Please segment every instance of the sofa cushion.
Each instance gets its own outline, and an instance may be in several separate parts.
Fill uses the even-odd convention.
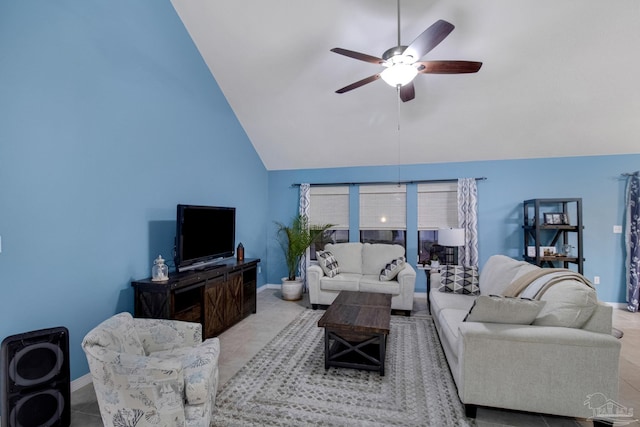
[[[538,266],[527,262],[523,265],[520,266],[512,280],[512,283],[517,280],[524,275],[535,270],[539,270],[542,268]]]
[[[386,264],[380,272],[379,277],[379,281],[387,281],[392,280],[396,277],[400,270],[404,268],[406,264],[405,258],[403,256],[395,259]]]
[[[447,308],[452,308],[462,310],[466,313],[468,313],[475,300],[476,296],[445,293],[435,290],[430,293],[430,302],[432,315],[437,316],[440,311]]]
[[[389,281],[384,281],[378,280],[378,276],[372,275],[363,275],[359,283],[359,290],[362,292],[369,292],[382,293],[396,295],[400,294],[400,285],[397,281],[393,280]]]
[[[470,295],[477,295],[480,293],[478,272],[477,267],[447,265],[440,268],[440,284],[439,291]]]
[[[183,368],[185,387],[184,387],[187,403],[192,404],[201,404],[206,402],[212,395],[215,396],[216,391],[212,389],[216,386],[218,363],[220,348],[219,340],[216,338],[212,338],[195,347],[185,347],[151,353],[150,356],[166,360],[179,359]]]
[[[340,269],[339,265],[337,261],[331,252],[327,251],[317,251],[316,254],[318,263],[326,276],[333,277],[340,273]]]
[[[357,291],[359,290],[359,282],[362,276],[360,274],[348,273],[341,273],[331,278],[325,276],[320,279],[320,289],[327,291],[340,291],[344,290]]]
[[[480,322],[499,323],[528,325],[532,323],[545,304],[545,301],[537,301],[529,299],[515,298],[506,297],[491,295],[493,296],[479,296],[475,301],[464,321],[469,322]]]
[[[516,276],[523,274],[523,267],[526,271],[541,268],[524,261],[519,261],[503,255],[494,255],[486,262],[480,274],[479,283],[480,291],[481,295],[500,295],[509,286]]]
[[[362,274],[362,243],[356,242],[347,243],[327,244],[325,246],[325,251],[331,252],[339,265],[342,273],[351,273]]]
[[[376,244],[364,243],[362,249],[362,274],[369,275],[375,275],[380,274],[381,269],[392,260],[401,257],[406,254],[403,246],[392,244]]]
[[[540,298],[541,302],[545,300],[546,304],[536,318],[532,324],[542,326],[561,326],[573,328],[582,328],[592,315],[597,306],[597,297],[596,290],[576,280],[566,280],[549,287],[546,291]]]
[[[449,344],[452,349],[457,349],[458,347],[459,327],[467,314],[467,311],[458,309],[446,308],[441,310],[438,316],[439,322],[445,339]]]

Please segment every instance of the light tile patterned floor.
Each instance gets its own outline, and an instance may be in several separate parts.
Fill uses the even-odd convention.
[[[302,311],[309,306],[307,299],[297,302],[286,302],[281,299],[279,290],[266,290],[258,294],[257,313],[249,317],[220,335],[221,353],[219,364],[221,384],[225,383],[267,343]],[[620,362],[620,392],[618,403],[633,409],[640,417],[640,313],[630,313],[623,309],[614,309],[614,326],[625,333],[622,339],[622,352]],[[572,426],[592,426],[591,422],[558,417],[485,408],[478,408],[477,423],[479,427],[516,426],[547,426],[551,427]],[[88,385],[72,393],[72,427],[87,427],[102,426],[95,396],[92,385]],[[414,305],[414,315],[426,314],[426,298],[416,298]]]

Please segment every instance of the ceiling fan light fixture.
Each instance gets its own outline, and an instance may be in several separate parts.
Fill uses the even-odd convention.
[[[411,65],[403,63],[396,63],[383,70],[380,76],[386,83],[393,87],[403,86],[409,83],[417,76],[418,72],[417,68]]]

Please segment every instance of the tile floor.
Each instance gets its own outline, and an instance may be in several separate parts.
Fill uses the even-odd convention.
[[[308,301],[304,299],[299,302],[286,302],[281,299],[279,290],[268,289],[258,294],[257,313],[249,317],[220,335],[221,353],[219,364],[220,374],[220,384],[224,384],[268,342],[303,310],[309,306]],[[623,309],[614,309],[614,326],[624,332],[620,362],[620,393],[618,402],[628,408],[632,408],[640,417],[640,313],[630,313]],[[572,426],[592,426],[591,422],[558,417],[484,408],[478,408],[477,425],[481,427],[514,426],[547,426],[551,427]],[[93,387],[89,384],[72,393],[71,413],[72,427],[95,427],[102,426]],[[413,312],[417,315],[426,313],[426,298],[416,298]]]

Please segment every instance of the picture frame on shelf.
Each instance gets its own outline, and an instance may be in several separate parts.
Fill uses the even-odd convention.
[[[556,247],[552,246],[540,246],[539,249],[539,253],[540,257],[550,256],[554,256],[558,254],[557,253]],[[527,246],[527,256],[530,257],[536,257],[535,248],[535,246]]]
[[[545,225],[569,225],[568,216],[566,213],[544,213],[544,221]]]

